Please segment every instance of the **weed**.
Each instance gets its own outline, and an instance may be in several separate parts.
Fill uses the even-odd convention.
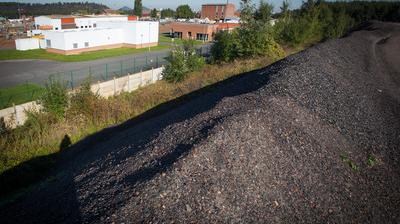
[[[376,158],[373,154],[369,154],[367,158],[367,162],[370,167],[372,167],[376,165],[378,161],[377,160]]]
[[[350,168],[354,171],[359,171],[359,168],[357,164],[353,161],[346,155],[342,154],[341,156],[340,154],[340,157],[342,161],[343,162],[349,165]]]

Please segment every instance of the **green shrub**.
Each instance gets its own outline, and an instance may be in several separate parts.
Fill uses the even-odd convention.
[[[71,95],[70,104],[70,108],[69,106],[68,113],[72,116],[70,117],[75,117],[81,115],[82,115],[87,119],[91,119],[96,109],[96,103],[99,99],[99,95],[91,91],[91,80],[90,78],[86,80],[85,81],[77,91]]]
[[[68,94],[66,86],[59,81],[50,79],[46,86],[43,94],[41,97],[38,102],[43,106],[43,111],[47,113],[49,113],[57,117],[58,118],[63,118],[65,114],[66,109],[68,105]]]
[[[237,34],[237,32],[229,33],[225,31],[224,32],[220,32],[215,35],[215,42],[212,46],[211,50],[212,60],[214,62],[226,62],[231,61],[238,57],[237,53],[238,53],[237,47],[238,45],[238,39],[235,35]]]
[[[197,55],[195,50],[193,41],[184,41],[183,47],[179,46],[175,47],[175,49],[171,51],[170,55],[167,59],[168,63],[165,67],[163,74],[164,79],[170,82],[179,82],[185,79],[190,72],[196,71],[202,68],[205,64],[205,59],[201,56]]]

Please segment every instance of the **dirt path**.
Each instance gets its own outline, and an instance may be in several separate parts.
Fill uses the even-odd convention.
[[[49,182],[25,197],[0,209],[1,223],[137,223],[141,222],[252,223],[394,223],[400,222],[400,85],[400,55],[399,51],[400,25],[376,22],[344,38],[326,42],[289,57],[266,68],[236,77],[213,86],[203,94],[187,102],[178,105],[179,100],[161,106],[141,117],[103,131],[84,140],[62,155],[65,161],[58,169],[63,171]]]

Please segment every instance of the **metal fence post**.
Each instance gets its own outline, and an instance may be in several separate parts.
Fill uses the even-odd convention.
[[[108,65],[106,62],[105,67],[105,72],[106,80],[108,80]]]
[[[91,66],[89,66],[89,75],[92,75]]]
[[[133,62],[133,66],[134,64],[133,68],[133,72],[135,75],[136,71],[136,57],[134,57]]]
[[[71,89],[73,90],[74,89],[73,80],[73,73],[71,70],[70,74],[71,82]]]
[[[158,69],[159,65],[159,56],[157,56],[156,59],[156,66]]]
[[[121,60],[120,65],[120,76],[124,75],[123,74],[123,63]]]
[[[145,70],[147,68],[148,64],[148,56],[146,54],[146,63],[145,67],[146,65]]]

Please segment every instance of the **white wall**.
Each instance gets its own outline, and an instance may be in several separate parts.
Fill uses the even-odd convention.
[[[86,29],[78,31],[69,31],[63,32],[64,36],[64,50],[69,50],[86,48],[85,46],[85,42],[89,43],[89,47],[94,47],[106,45],[119,44],[123,43],[123,34],[121,29],[113,29]],[[74,42],[78,44],[78,48],[74,48],[73,46]]]
[[[130,21],[122,23],[114,22],[99,22],[98,25],[99,27],[108,28],[121,28],[123,31],[124,39],[124,43],[131,44],[138,44],[144,43],[142,44],[158,42],[159,34],[159,22],[141,21]]]
[[[61,19],[53,19],[48,16],[39,16],[34,18],[35,24],[35,25],[42,26],[49,26],[49,25],[53,26],[53,30],[61,30]]]
[[[37,38],[28,38],[24,39],[15,39],[16,49],[22,51],[35,49],[39,49],[40,47],[39,43],[39,39]]]
[[[63,32],[57,31],[43,31],[43,35],[45,36],[45,40],[50,40],[51,42],[51,46],[48,46],[47,44],[47,48],[52,48],[56,49],[65,50],[66,46],[65,44],[65,40]]]
[[[40,26],[51,25],[51,21],[52,19],[50,17],[46,16],[36,16],[38,17],[34,17],[34,22],[36,26]]]

